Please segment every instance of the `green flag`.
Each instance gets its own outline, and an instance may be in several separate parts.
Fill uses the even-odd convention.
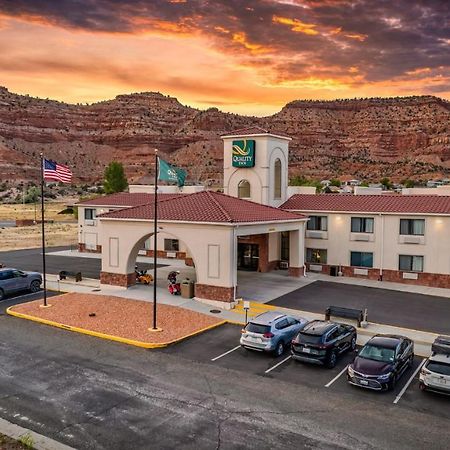
[[[159,163],[159,168],[158,179],[163,181],[176,182],[179,187],[184,186],[185,182],[186,175],[186,171],[175,167],[171,165],[165,161],[158,157]]]

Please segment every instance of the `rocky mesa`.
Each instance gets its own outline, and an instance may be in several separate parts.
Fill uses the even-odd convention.
[[[223,150],[220,135],[232,130],[252,126],[259,126],[270,131],[286,134],[292,137],[290,148],[290,175],[301,175],[316,179],[347,176],[374,181],[386,176],[398,181],[406,178],[421,179],[447,177],[450,172],[450,102],[431,96],[359,99],[328,101],[294,101],[289,103],[278,113],[265,117],[252,117],[222,112],[216,108],[201,110],[182,105],[176,98],[153,92],[119,95],[115,99],[88,105],[70,104],[11,93],[5,88],[0,88],[0,181],[37,181],[39,176],[39,153],[43,150],[48,157],[67,164],[73,169],[75,182],[88,183],[101,179],[105,166],[114,159],[122,162],[131,181],[137,181],[152,171],[153,148],[159,148],[164,158],[188,170],[188,180],[194,182],[212,180],[213,184],[221,182]]]

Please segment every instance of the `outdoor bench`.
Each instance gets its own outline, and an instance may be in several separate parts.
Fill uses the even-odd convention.
[[[361,327],[361,323],[364,317],[362,310],[356,309],[337,306],[329,306],[325,312],[325,320],[330,320],[330,316],[345,318],[354,319],[357,321],[358,327]]]
[[[78,282],[82,281],[82,276],[81,272],[78,272],[70,271],[63,270],[59,272],[59,278],[60,280],[64,280],[68,278],[66,277],[70,277],[75,278],[75,281]]]

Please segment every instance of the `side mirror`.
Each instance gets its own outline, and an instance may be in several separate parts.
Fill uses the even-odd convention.
[[[28,274],[24,273],[20,275],[25,278],[26,277],[28,277]]]

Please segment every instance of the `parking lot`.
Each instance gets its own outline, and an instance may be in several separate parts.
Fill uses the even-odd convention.
[[[271,355],[241,348],[239,344],[240,332],[240,327],[235,325],[227,324],[185,341],[161,351],[199,362],[218,366],[240,372],[246,377],[259,376],[270,378],[275,383],[281,381],[296,385],[301,385],[324,391],[329,390],[344,396],[351,396],[361,402],[370,401],[379,402],[381,407],[400,407],[409,408],[450,419],[450,396],[421,392],[418,387],[419,367],[425,359],[416,356],[412,367],[403,374],[393,391],[379,392],[354,387],[347,383],[346,376],[346,367],[353,360],[355,353],[346,353],[341,356],[335,368],[330,369],[310,364],[301,363],[291,359],[289,351],[280,357],[276,358]]]
[[[57,274],[63,270],[71,272],[81,272],[83,277],[96,279],[100,279],[101,263],[101,258],[96,258],[78,257],[74,256],[70,257],[51,254],[50,251],[68,250],[68,247],[52,247],[46,255],[46,271],[50,274]],[[4,252],[0,252],[0,262],[6,266],[28,271],[33,271],[42,272],[42,255],[40,247],[33,249],[27,249]],[[153,264],[149,263],[137,263],[139,270],[145,269],[149,270],[153,268]],[[163,267],[166,265],[158,264],[158,267]]]
[[[331,305],[360,309],[367,308],[369,321],[372,322],[443,334],[450,334],[450,298],[440,297],[415,293],[324,281],[320,280],[277,298],[268,303],[271,305],[323,314],[326,308]]]

